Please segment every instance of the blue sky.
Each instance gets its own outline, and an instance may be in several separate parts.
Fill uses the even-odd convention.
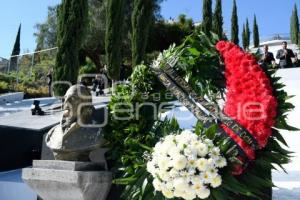
[[[47,14],[47,7],[61,2],[61,0],[6,0],[1,2],[0,23],[1,30],[0,33],[0,57],[8,57],[11,53],[19,24],[22,23],[21,44],[21,53],[27,50],[31,51],[35,49],[34,26],[36,23],[45,21]],[[256,14],[258,22],[260,33],[263,37],[278,33],[287,33],[289,32],[291,12],[294,4],[298,3],[298,12],[300,13],[300,0],[289,0],[285,1],[281,0],[237,0],[240,29],[248,16],[251,30],[252,28],[253,15]],[[193,18],[196,22],[201,21],[202,15],[202,0],[166,0],[162,5],[162,16],[167,19],[170,17],[175,18],[180,14],[185,14],[189,17]],[[223,0],[224,29],[230,31],[230,23],[232,4],[232,0]]]

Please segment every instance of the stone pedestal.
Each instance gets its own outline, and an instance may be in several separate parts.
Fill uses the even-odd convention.
[[[22,172],[22,179],[44,200],[105,200],[110,190],[112,179],[112,174],[107,171],[99,171],[104,167],[88,162],[61,161],[55,160],[34,160],[32,168],[24,168]]]

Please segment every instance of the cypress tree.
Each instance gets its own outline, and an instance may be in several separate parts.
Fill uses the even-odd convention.
[[[12,56],[10,60],[10,70],[14,70],[13,71],[17,70],[18,61],[18,57],[15,56],[18,56],[20,53],[20,43],[21,29],[21,25],[20,23],[18,30],[16,38],[12,52],[11,56]]]
[[[153,13],[154,9],[153,0],[134,0],[134,5],[132,16],[132,65],[133,67],[139,64],[143,61],[147,44],[148,37],[149,31],[153,17]]]
[[[213,17],[213,32],[217,34],[219,38],[219,39],[223,39],[223,25],[222,8],[222,1],[220,0],[216,0],[216,4]]]
[[[250,33],[251,35],[250,31],[248,17],[246,20],[245,32],[246,40],[246,47],[249,48],[250,44]]]
[[[231,21],[231,41],[236,44],[240,43],[239,42],[239,36],[238,38],[239,31],[238,20],[237,11],[236,0],[234,0],[233,3],[233,7]]]
[[[260,42],[259,39],[259,31],[257,23],[256,17],[254,14],[253,32],[253,37],[254,47],[259,47]]]
[[[292,43],[297,44],[298,44],[299,36],[298,38],[299,32],[299,21],[297,7],[295,3],[294,8],[292,14],[290,27],[291,27],[290,33],[291,35],[291,39]]]
[[[57,36],[58,52],[56,58],[56,63],[54,69],[54,81],[67,81],[75,85],[77,82],[79,67],[79,50],[81,47],[83,41],[85,30],[85,25],[87,24],[88,8],[88,2],[85,0],[63,0],[62,3],[58,9],[58,32]],[[64,85],[56,85],[55,90],[55,95],[64,95],[69,86]]]
[[[121,49],[122,49],[121,44],[122,44],[123,32],[123,27],[125,15],[125,1],[123,0],[108,0],[107,2],[106,23],[105,44],[106,60],[107,64],[108,76],[113,80],[118,80],[120,76],[120,66],[122,62]]]
[[[203,0],[203,11],[202,9],[203,16],[202,27],[202,31],[208,36],[210,35],[210,31],[212,31],[212,0]]]
[[[246,31],[245,24],[243,24],[242,39],[242,44],[245,51],[247,48],[247,32]]]

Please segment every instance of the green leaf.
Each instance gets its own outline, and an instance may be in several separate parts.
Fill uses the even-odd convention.
[[[136,181],[137,179],[137,177],[133,176],[132,177],[124,178],[115,179],[113,180],[113,184],[123,185],[127,185],[131,183],[132,182]]]
[[[299,131],[300,129],[294,127],[287,124],[288,123],[284,120],[279,120],[281,121],[277,121],[276,125],[274,126],[279,129],[283,129],[291,131]]]
[[[218,128],[218,125],[216,124],[211,125],[206,131],[205,134],[206,135],[208,139],[213,140],[215,138],[216,132]]]
[[[139,146],[150,152],[154,151],[153,150],[152,148],[147,146],[140,143],[139,142]]]
[[[212,194],[213,197],[217,200],[228,200],[228,191],[227,193],[224,189],[218,188],[217,189],[213,189],[211,190]]]
[[[246,186],[241,184],[233,175],[227,174],[225,175],[224,176],[224,181],[226,181],[226,185],[225,183],[224,186],[227,190],[234,192],[236,194],[240,194],[238,193],[248,196],[256,197],[257,196],[251,193]]]
[[[200,136],[202,134],[204,127],[203,128],[203,123],[201,121],[197,121],[195,128],[195,131],[196,135]]]
[[[279,141],[286,146],[289,147],[282,135],[278,132],[280,131],[278,131],[274,129],[273,128],[273,132],[272,135]]]
[[[195,48],[188,48],[188,50],[191,54],[195,56],[199,56],[200,54],[200,52]]]

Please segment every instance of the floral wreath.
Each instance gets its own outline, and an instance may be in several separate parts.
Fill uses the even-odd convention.
[[[107,140],[111,142],[112,155],[118,152],[121,156],[118,175],[113,183],[125,185],[122,196],[123,199],[237,199],[250,197],[260,199],[271,199],[272,186],[271,171],[276,165],[280,167],[289,162],[290,152],[280,146],[287,145],[277,129],[298,130],[286,123],[286,113],[295,107],[291,104],[285,101],[289,98],[273,69],[265,71],[257,64],[255,56],[244,51],[238,46],[230,42],[207,38],[203,33],[196,33],[186,38],[182,45],[176,47],[172,46],[167,50],[160,54],[151,69],[145,66],[136,67],[131,78],[131,85],[138,92],[129,99],[114,95],[110,104],[110,113],[116,113],[112,105],[121,101],[140,102],[146,101],[142,97],[146,92],[149,96],[157,91],[164,93],[156,78],[181,102],[197,117],[198,122],[193,130],[184,130],[180,129],[175,119],[162,121],[150,119],[147,114],[141,114],[141,120],[124,122],[120,129],[120,123],[111,118],[107,129]],[[217,104],[217,98],[226,94],[225,103],[222,112],[229,120],[222,120],[214,114],[217,110],[202,103],[210,102]],[[128,94],[131,92],[128,86],[120,86],[116,93]],[[116,150],[116,135],[122,134],[124,143],[119,143]],[[211,121],[199,120],[205,113],[214,117]],[[140,123],[148,123],[153,125],[149,129]],[[157,101],[149,99],[158,104],[165,100]],[[128,150],[124,152],[120,146]]]

